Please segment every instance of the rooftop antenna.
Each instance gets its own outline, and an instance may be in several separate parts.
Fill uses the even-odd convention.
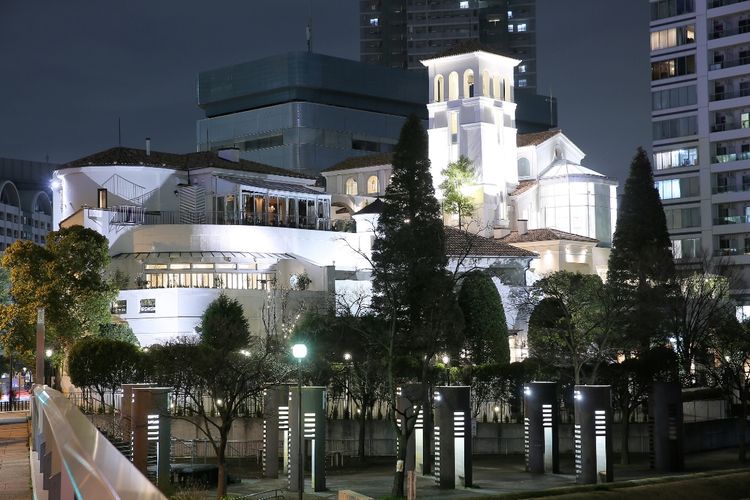
[[[312,53],[312,5],[311,7],[312,0],[309,0],[308,5],[309,5],[309,9],[308,22],[306,28],[306,35],[307,49],[308,53]]]

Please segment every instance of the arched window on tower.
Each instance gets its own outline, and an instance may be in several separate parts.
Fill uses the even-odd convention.
[[[459,88],[458,73],[454,71],[449,74],[448,91],[448,100],[457,100],[459,96]]]
[[[493,77],[493,96],[491,96],[495,99],[502,99],[501,91],[502,87],[501,79],[499,74],[495,74]]]
[[[473,70],[468,69],[464,72],[463,83],[463,97],[465,98],[474,97],[474,75]]]
[[[440,74],[435,77],[434,84],[434,102],[441,102],[445,100],[445,94],[444,79],[443,75]]]
[[[377,194],[379,191],[379,184],[377,176],[373,175],[368,178],[367,185],[367,193],[370,194]]]
[[[491,85],[489,71],[485,70],[482,75],[482,95],[488,97],[492,96],[491,95]]]
[[[518,175],[519,178],[526,177],[531,177],[531,171],[530,164],[528,159],[521,157],[523,158],[519,158],[517,163]]]
[[[348,195],[355,196],[358,194],[357,191],[357,182],[355,178],[353,177],[349,177],[346,181],[345,186],[347,196]]]

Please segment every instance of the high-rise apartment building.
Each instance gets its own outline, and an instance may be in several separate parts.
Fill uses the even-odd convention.
[[[468,40],[478,41],[499,52],[522,61],[515,69],[515,87],[535,90],[536,86],[536,15],[535,0],[360,0],[360,53],[362,62],[401,68],[422,68],[420,61],[431,58]]]
[[[734,287],[735,295],[743,309],[750,309],[750,1],[727,0],[652,0],[650,25],[653,146],[653,164],[657,187],[663,203],[677,264],[708,256],[724,261],[739,279]]]

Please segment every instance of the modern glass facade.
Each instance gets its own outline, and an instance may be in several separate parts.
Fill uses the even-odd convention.
[[[198,81],[198,100],[207,117],[197,123],[197,141],[199,150],[238,147],[243,158],[310,174],[317,174],[323,169],[352,156],[391,151],[397,140],[405,118],[413,113],[426,119],[427,85],[424,71],[409,72],[312,53],[291,53],[200,73]]]

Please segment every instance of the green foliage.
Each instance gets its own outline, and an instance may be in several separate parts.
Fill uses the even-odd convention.
[[[419,356],[430,355],[437,347],[438,339],[454,326],[448,324],[444,311],[455,310],[452,279],[446,274],[445,234],[439,206],[434,194],[427,153],[427,137],[419,119],[411,115],[402,129],[393,157],[393,179],[387,189],[373,247],[373,286],[375,293],[372,306],[384,317],[398,322],[398,347]]]
[[[211,444],[216,454],[219,467],[219,482],[216,497],[221,498],[226,492],[226,451],[228,439],[233,423],[250,398],[260,396],[265,388],[284,381],[290,368],[281,354],[268,348],[265,343],[254,338],[243,345],[242,351],[227,348],[227,344],[220,343],[216,346],[209,342],[203,341],[196,343],[186,338],[163,346],[153,346],[147,355],[150,377],[153,382],[172,387],[179,398],[185,398],[195,410],[196,419],[188,419]],[[236,341],[240,336],[234,335],[229,338]],[[210,337],[220,342],[220,336]]]
[[[590,368],[589,383],[595,380],[598,365],[612,359],[616,352],[617,342],[613,328],[616,317],[622,312],[618,309],[621,304],[612,298],[598,276],[560,271],[539,280],[534,286],[537,303],[530,317],[528,338],[531,355],[559,366],[572,368],[575,382],[580,384],[585,366]]]
[[[458,303],[463,314],[464,322],[464,335],[469,359],[475,364],[492,363],[502,365],[508,364],[510,360],[507,323],[501,298],[495,285],[490,277],[479,271],[471,271],[463,279],[458,297]]]
[[[103,403],[105,390],[110,390],[114,393],[124,383],[132,383],[143,379],[143,360],[141,350],[131,342],[94,336],[79,339],[70,349],[68,360],[68,372],[74,385],[81,387],[90,387],[100,394]]]
[[[457,161],[448,164],[446,168],[440,172],[444,177],[443,182],[439,186],[443,194],[443,208],[445,212],[458,215],[459,227],[462,227],[462,218],[467,215],[471,215],[475,208],[471,197],[465,194],[462,188],[467,187],[473,183],[475,175],[475,170],[471,160],[462,155]]]
[[[127,323],[108,323],[100,325],[99,333],[99,337],[127,342],[137,346],[141,345],[130,327]]]
[[[5,251],[2,261],[3,266],[9,270],[10,277],[12,304],[0,306],[0,328],[7,332],[4,338],[6,345],[17,345],[20,349],[28,351],[33,350],[33,342],[28,333],[34,329],[37,307],[45,308],[47,343],[57,349],[65,350],[78,339],[84,336],[98,333],[100,324],[110,323],[109,306],[116,294],[116,289],[104,273],[109,262],[107,239],[95,231],[78,226],[74,226],[49,233],[46,248],[38,246],[28,241],[17,241]]]
[[[631,302],[633,306],[624,324],[626,338],[643,351],[647,350],[652,342],[661,343],[666,337],[663,320],[665,316],[663,308],[668,294],[668,283],[676,276],[664,211],[654,181],[651,165],[645,151],[639,148],[631,164],[630,172],[619,207],[616,229],[613,239],[613,248],[609,258],[608,281],[611,286],[620,288],[622,298]]]
[[[391,184],[387,187],[373,245],[372,266],[374,296],[372,303],[374,310],[388,326],[383,339],[387,395],[390,401],[390,419],[400,445],[400,459],[405,459],[406,442],[416,421],[416,416],[408,418],[403,426],[398,425],[395,400],[396,385],[400,383],[396,378],[399,356],[407,356],[421,363],[421,382],[428,383],[431,372],[430,364],[436,353],[447,348],[451,340],[460,336],[461,316],[455,300],[453,279],[446,271],[445,233],[440,207],[435,197],[428,156],[427,137],[420,120],[412,115],[406,120],[393,154]],[[397,471],[394,476],[394,494],[403,495],[404,471]]]
[[[660,283],[668,281],[674,277],[674,266],[671,250],[671,245],[666,224],[666,219],[658,192],[655,187],[651,164],[645,151],[639,148],[631,164],[630,171],[619,206],[616,230],[613,239],[613,247],[609,262],[609,280],[630,281],[640,284],[650,281]]]
[[[677,278],[671,290],[667,320],[670,334],[674,341],[675,349],[680,361],[684,385],[693,385],[695,381],[693,371],[693,367],[697,357],[706,350],[709,342],[714,331],[725,327],[735,319],[735,304],[730,295],[730,283],[727,277],[707,272],[697,272]]]
[[[235,299],[231,299],[222,293],[219,297],[208,305],[202,317],[201,324],[199,329],[202,343],[224,352],[234,351],[246,347],[250,342],[250,334],[248,321],[245,317],[241,304]]]

